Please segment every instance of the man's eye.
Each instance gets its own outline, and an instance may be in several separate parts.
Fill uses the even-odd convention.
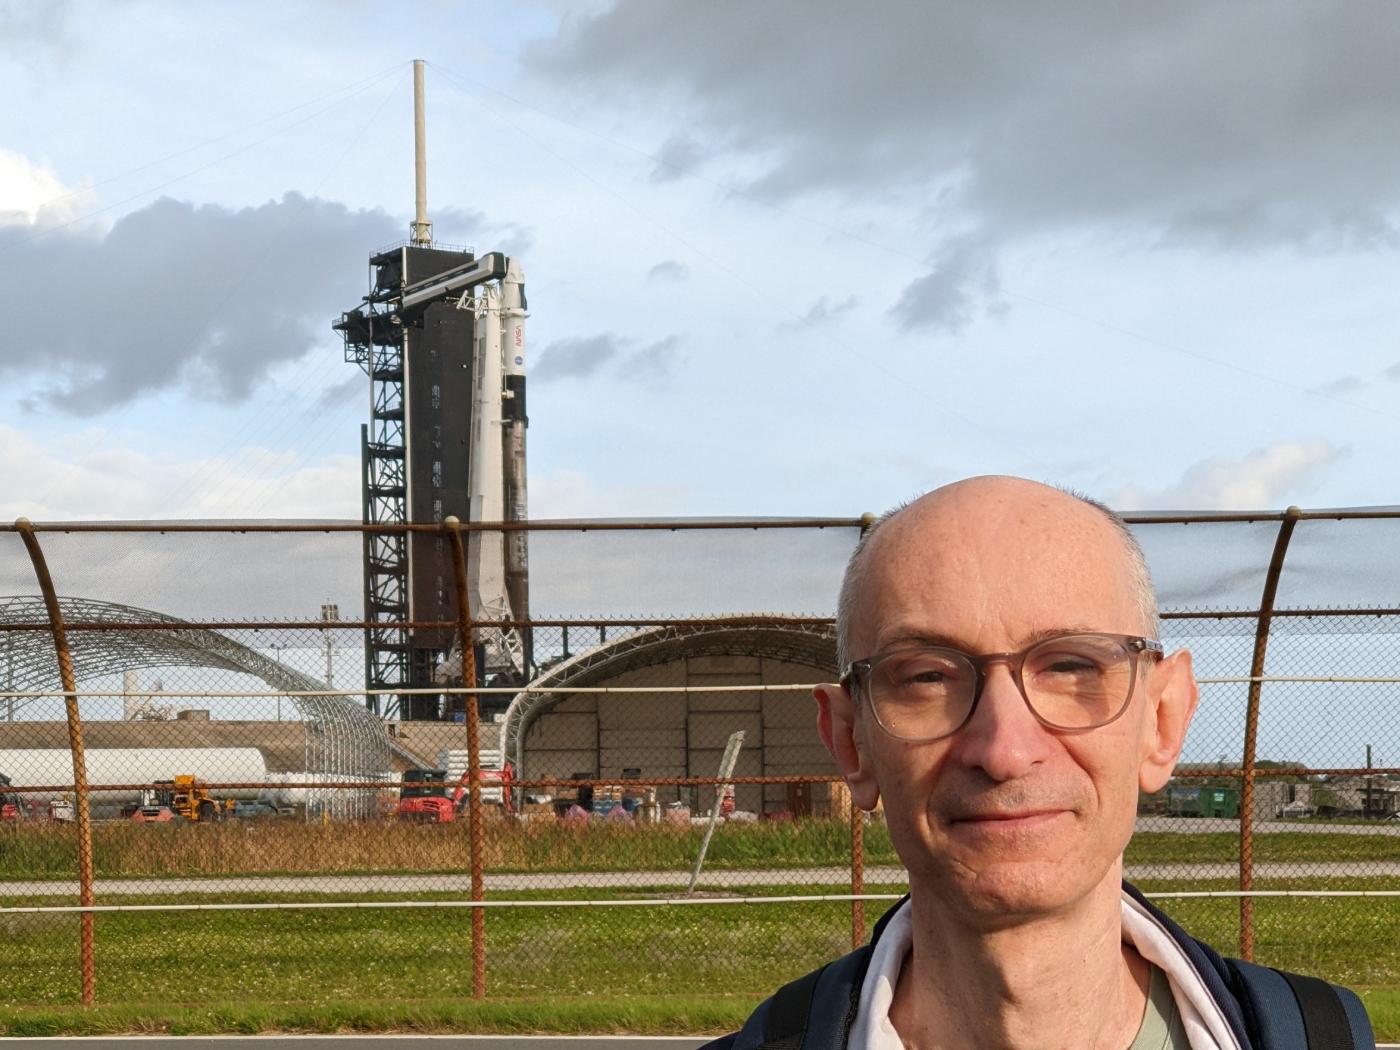
[[[942,682],[946,676],[943,671],[932,669],[919,669],[909,673],[905,680],[907,684],[936,684]]]
[[[955,683],[959,677],[958,668],[945,661],[910,660],[889,668],[890,673],[888,680],[900,689],[916,691],[925,691],[933,689],[946,689]]]
[[[1083,673],[1094,672],[1098,670],[1097,665],[1083,658],[1069,657],[1062,657],[1050,662],[1041,670],[1052,673]]]

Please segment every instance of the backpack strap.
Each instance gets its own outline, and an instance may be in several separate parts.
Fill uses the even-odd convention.
[[[821,977],[832,964],[828,964],[781,987],[773,996],[768,1006],[763,1025],[763,1046],[768,1050],[800,1050],[805,1038],[816,988]]]
[[[1353,993],[1315,978],[1293,974],[1229,958],[1227,964],[1237,980],[1251,1033],[1264,1050],[1291,1048],[1311,1050],[1375,1050],[1374,1037],[1363,1006]]]

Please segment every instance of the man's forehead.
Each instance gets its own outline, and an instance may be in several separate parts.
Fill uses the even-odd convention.
[[[1065,616],[1093,616],[1092,604],[1117,605],[1126,595],[1130,568],[1126,543],[1110,519],[1094,506],[1050,487],[1017,479],[985,477],[938,490],[909,505],[878,528],[870,538],[861,568],[860,605],[864,614],[875,613],[868,600],[877,594],[889,597],[934,586],[951,601],[975,604],[978,598],[995,599],[1002,605],[1043,604],[1049,598],[1061,597]]]
[[[964,554],[987,549],[1014,559],[1018,552],[1029,548],[1043,558],[1047,553],[1115,562],[1124,554],[1122,539],[1104,513],[1087,502],[1049,486],[1014,478],[974,478],[933,491],[908,505],[883,524],[870,539],[868,555],[872,562],[913,552],[953,561]]]

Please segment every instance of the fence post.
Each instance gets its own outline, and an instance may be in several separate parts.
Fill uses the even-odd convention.
[[[851,892],[854,897],[864,894],[864,812],[857,806],[852,798],[850,807],[851,823]],[[853,950],[862,946],[865,940],[865,917],[864,900],[853,899],[851,903],[851,929]]]
[[[864,815],[847,791],[847,797],[850,801],[851,835],[851,894],[856,897],[864,894]],[[865,909],[863,900],[853,899],[851,903],[851,929],[853,950],[863,946],[865,939]],[[879,519],[872,513],[866,512],[859,518],[860,538],[863,542]]]
[[[29,554],[46,606],[55,645],[61,683],[64,693],[75,789],[75,813],[78,833],[79,901],[82,908],[89,909],[94,905],[93,880],[93,861],[89,799],[84,750],[73,663],[60,607],[50,572],[33,528],[28,519],[20,518],[14,522]],[[93,1003],[95,995],[94,914],[90,909],[81,913],[80,931],[81,1001],[85,1004]]]
[[[1301,513],[1298,507],[1290,505],[1285,512],[1276,540],[1261,599],[1248,690],[1240,804],[1240,899],[1240,956],[1247,961],[1253,961],[1254,949],[1253,899],[1248,894],[1253,884],[1253,823],[1256,752],[1262,678],[1264,673],[1268,641],[1277,588],[1291,536]]]
[[[471,899],[478,902],[484,899],[483,849],[484,831],[482,824],[481,780],[478,695],[469,691],[465,696],[465,715],[468,737],[469,848],[470,854]],[[451,540],[458,619],[459,642],[462,652],[462,686],[470,691],[478,685],[467,569],[460,520],[454,516],[447,516],[442,523]],[[472,977],[473,997],[479,999],[485,997],[485,963],[484,908],[471,908],[472,935]]]

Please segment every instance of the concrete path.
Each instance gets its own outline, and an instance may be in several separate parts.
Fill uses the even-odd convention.
[[[422,892],[470,892],[470,877],[465,875],[368,875],[360,876],[267,876],[140,879],[97,879],[94,888],[101,904],[104,895],[165,896],[174,894],[291,893],[338,894],[406,894]],[[486,875],[485,886],[488,891],[509,891],[593,888],[685,888],[689,878],[688,871],[631,871],[579,873],[531,873]],[[738,892],[745,888],[790,885],[817,887],[835,893],[850,885],[849,868],[825,867],[821,868],[718,871],[703,874],[698,889]],[[1258,863],[1254,870],[1257,878],[1400,877],[1400,861],[1298,861]],[[1234,878],[1239,872],[1235,862],[1129,864],[1125,874],[1129,880]],[[0,883],[0,897],[77,896],[77,880],[31,880]],[[902,867],[876,866],[865,869],[865,882],[870,885],[903,883],[908,879]]]

